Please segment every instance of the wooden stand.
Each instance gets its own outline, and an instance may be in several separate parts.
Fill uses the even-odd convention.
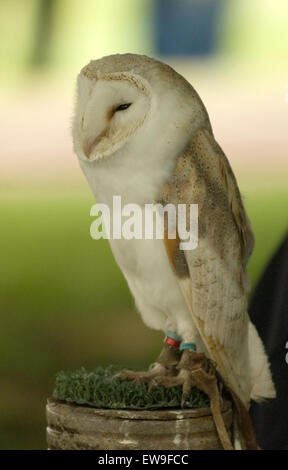
[[[177,409],[145,411],[97,409],[92,407],[72,405],[49,399],[46,409],[47,413],[47,441],[49,449],[62,450],[202,450],[217,450],[222,449],[209,408],[193,409]],[[231,436],[233,417],[230,402],[225,402],[223,408],[223,418],[227,429]]]

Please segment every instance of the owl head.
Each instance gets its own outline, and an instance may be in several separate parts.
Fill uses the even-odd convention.
[[[116,54],[92,61],[81,70],[77,80],[77,98],[72,129],[74,150],[80,159],[89,162],[95,161],[111,155],[124,146],[141,137],[144,148],[157,135],[171,140],[178,139],[181,133],[185,136],[191,134],[194,126],[207,117],[204,106],[196,92],[186,80],[169,66],[161,62],[143,55],[129,54]]]

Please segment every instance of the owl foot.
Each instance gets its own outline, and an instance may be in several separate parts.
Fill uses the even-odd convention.
[[[177,374],[177,369],[174,367],[166,367],[158,363],[157,363],[147,371],[137,371],[123,370],[114,376],[122,380],[131,380],[135,383],[146,383],[158,377],[165,377],[172,376]]]
[[[115,375],[122,380],[131,380],[135,383],[145,383],[155,379],[158,377],[171,377],[176,376],[178,372],[176,367],[180,359],[180,353],[179,349],[175,347],[165,343],[161,351],[159,356],[156,361],[155,365],[151,367],[148,371],[141,371],[137,372],[126,370],[124,370]]]
[[[221,411],[221,398],[219,388],[219,384],[215,366],[213,362],[203,355],[190,350],[185,350],[177,367],[179,371],[177,377],[155,377],[151,382],[149,387],[150,389],[155,386],[160,384],[166,387],[173,387],[178,385],[182,385],[182,397],[181,406],[184,408],[192,387],[196,387],[201,390],[209,396],[211,412],[215,423],[220,440],[225,450],[233,450],[232,444],[224,423]]]

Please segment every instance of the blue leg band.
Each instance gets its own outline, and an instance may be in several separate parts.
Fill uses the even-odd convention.
[[[180,346],[180,351],[182,351],[186,349],[192,350],[196,352],[197,348],[196,349],[196,345],[195,343],[191,343],[187,342],[188,343],[182,343]]]

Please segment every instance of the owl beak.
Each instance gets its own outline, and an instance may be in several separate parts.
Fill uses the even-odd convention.
[[[88,142],[85,142],[83,146],[83,148],[84,154],[87,159],[90,159],[91,151],[92,153],[93,144]]]
[[[107,128],[105,128],[96,138],[91,141],[84,142],[83,148],[84,154],[85,155],[87,159],[91,159],[91,155],[93,151],[100,141],[106,136]]]

